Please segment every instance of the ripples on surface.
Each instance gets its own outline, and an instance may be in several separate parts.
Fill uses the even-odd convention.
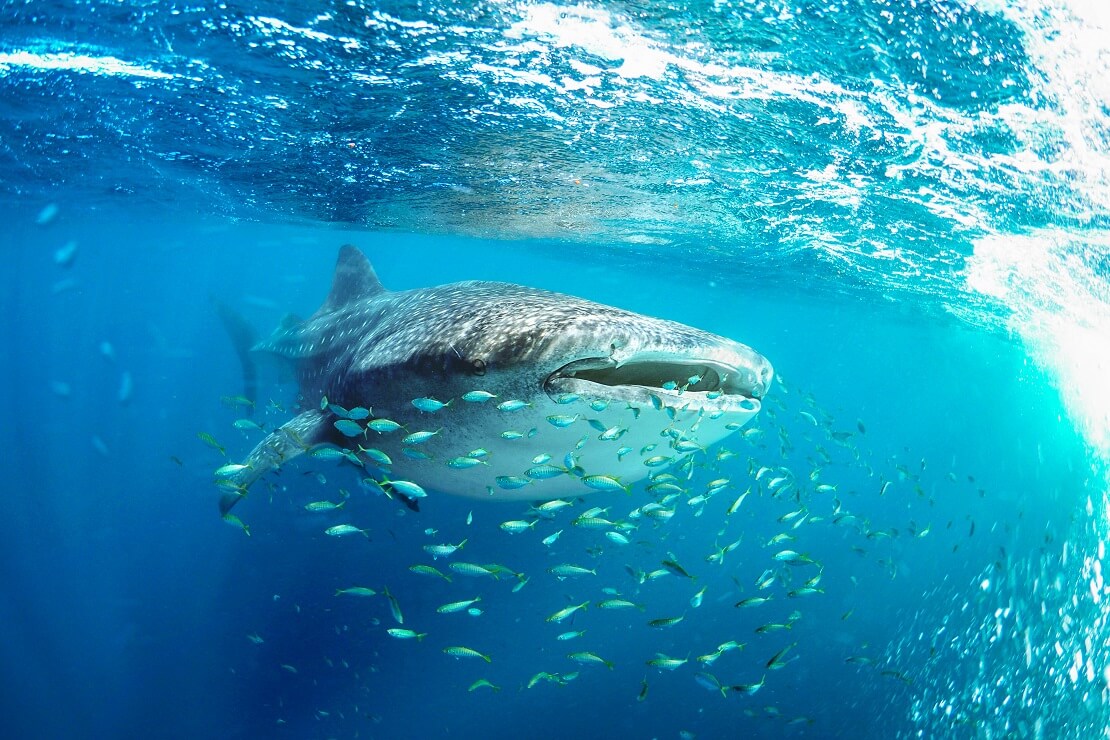
[[[1025,3],[937,4],[866,3],[725,5],[490,3],[474,6],[348,3],[323,12],[316,5],[261,4],[226,10],[99,3],[4,10],[5,40],[0,50],[4,191],[27,197],[124,194],[169,203],[186,194],[205,209],[258,218],[315,219],[393,229],[508,238],[555,238],[610,245],[651,263],[676,260],[715,271],[726,284],[742,265],[757,265],[768,285],[911,299],[928,312],[951,311],[973,324],[1026,332],[1028,312],[1061,314],[1036,296],[1060,291],[1039,269],[1022,270],[1023,290],[982,290],[984,273],[999,256],[1033,267],[1064,258],[1092,264],[1092,284],[1071,299],[1096,331],[1105,330],[1106,239],[1090,231],[1108,228],[1110,150],[1105,12],[1090,4],[1063,6],[1031,0]],[[1106,450],[1105,398],[1073,400],[1071,413],[1083,418],[1096,405],[1094,444]],[[90,37],[83,23],[92,18],[100,31]],[[1052,346],[1040,361],[1055,368]]]

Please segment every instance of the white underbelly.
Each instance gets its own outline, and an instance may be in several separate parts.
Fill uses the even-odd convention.
[[[405,421],[407,430],[379,435],[371,431],[361,443],[384,451],[394,462],[385,475],[388,479],[413,481],[428,491],[491,501],[532,501],[585,495],[599,490],[586,484],[584,476],[606,476],[629,486],[690,456],[704,457],[704,450],[737,430],[757,413],[756,409],[721,412],[673,411],[673,419],[666,409],[640,408],[638,416],[625,404],[613,403],[601,413],[584,402],[500,413],[492,405],[455,414],[451,408]],[[402,439],[419,425],[438,434],[419,444],[403,445]],[[561,473],[541,466],[553,466],[567,470]],[[481,461],[476,464],[468,463],[467,458]]]

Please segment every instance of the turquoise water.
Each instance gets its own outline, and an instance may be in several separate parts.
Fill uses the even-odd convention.
[[[264,4],[33,3],[0,5],[0,138],[3,277],[5,512],[1,525],[0,726],[11,737],[684,737],[1106,737],[1110,665],[1103,563],[1108,515],[1106,460],[1110,452],[1110,286],[1106,15],[1094,3],[980,3]],[[526,505],[476,502],[432,492],[417,514],[359,484],[364,470],[305,457],[263,480],[235,510],[251,535],[220,520],[212,471],[247,454],[262,435],[231,426],[246,413],[220,399],[243,392],[242,370],[213,305],[230,304],[264,337],[288,311],[309,316],[326,296],[339,244],[361,246],[390,290],[477,279],[533,285],[696,326],[751,345],[773,362],[779,378],[750,430],[698,454],[687,488],[668,522],[639,521],[626,546],[570,523],[588,505],[623,520],[655,497],[639,482],[630,495],[599,493],[515,536],[498,524],[530,517]],[[422,546],[466,539],[465,562],[503,564],[528,578],[441,580],[408,570],[430,560]],[[291,418],[297,388],[264,372],[253,419],[269,428]],[[354,585],[389,588],[421,641],[395,640],[389,600],[334,595]],[[639,579],[671,556],[697,578]],[[437,613],[439,604],[478,596],[481,615]],[[351,493],[341,514],[305,512],[305,503],[339,497]],[[369,538],[329,538],[323,529],[346,521],[368,530]],[[559,581],[547,569],[568,561],[598,573]],[[701,506],[686,501],[720,476],[729,486]],[[791,568],[772,558],[787,547],[821,564]],[[488,653],[491,663],[443,655],[454,644]],[[645,609],[601,610],[610,589]],[[545,620],[560,607],[591,602],[563,625]],[[689,661],[668,672],[645,664],[659,653]],[[593,651],[614,668],[571,661],[575,651]],[[770,476],[795,478],[795,491],[775,496]],[[766,605],[736,609],[740,599],[770,595]],[[699,662],[731,639],[745,646]],[[818,593],[795,593],[819,571]],[[654,629],[647,620],[675,616],[681,623]],[[706,558],[739,540],[720,563]],[[228,458],[197,437],[212,434]],[[501,689],[467,688],[483,677]],[[756,693],[727,690],[764,681]]]

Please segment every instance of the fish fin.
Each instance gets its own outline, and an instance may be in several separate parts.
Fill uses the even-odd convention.
[[[352,302],[376,296],[386,291],[376,274],[370,262],[358,248],[348,244],[341,247],[339,252],[331,290],[327,298],[314,315],[316,317],[332,312]]]
[[[264,474],[279,467],[285,462],[302,454],[315,445],[328,440],[331,431],[329,421],[331,414],[317,410],[309,410],[297,415],[263,439],[251,452],[243,463],[246,467],[227,479],[233,486],[235,490],[224,490],[221,494],[219,505],[221,515],[227,514],[236,503],[245,496],[249,487]]]
[[[252,415],[257,399],[257,369],[250,351],[257,341],[255,331],[245,318],[229,306],[214,299],[215,309],[232,343],[238,358],[241,364],[244,384],[244,397],[252,402],[245,412],[247,416]]]

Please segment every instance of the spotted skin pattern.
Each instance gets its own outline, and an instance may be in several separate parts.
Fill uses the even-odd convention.
[[[520,477],[540,451],[560,458],[572,451],[596,473],[624,476],[625,483],[646,475],[647,470],[634,455],[619,460],[605,444],[582,445],[591,423],[636,428],[644,409],[659,414],[641,385],[606,387],[562,377],[556,372],[575,362],[599,359],[617,368],[643,357],[664,358],[683,376],[702,364],[728,368],[733,383],[755,399],[767,392],[772,376],[771,366],[761,355],[746,346],[699,329],[562,294],[513,284],[474,281],[396,292],[385,290],[364,254],[349,244],[340,249],[333,288],[321,308],[304,322],[288,322],[252,349],[292,362],[306,410],[266,438],[249,455],[238,481],[241,490],[225,495],[220,507],[226,512],[258,477],[315,445],[330,444],[356,451],[359,443],[384,449],[395,462],[390,475],[410,477],[430,490],[480,498],[540,499],[590,491],[571,476],[539,481],[510,491],[496,484],[499,476]],[[737,426],[756,413],[759,403],[739,396],[714,401],[693,392],[684,398],[666,398],[673,411],[638,438],[648,444],[681,415],[708,441],[700,419],[709,411],[727,410]],[[334,428],[335,414],[312,408],[324,397],[338,406],[372,408],[374,418],[393,419],[405,429],[394,437],[374,432],[348,439]],[[604,413],[590,409],[587,398],[574,408],[554,400],[583,388],[612,402]],[[407,433],[445,430],[419,447],[424,456],[405,455],[398,444]],[[477,448],[489,449],[488,459],[472,467],[446,466],[446,462]],[[451,404],[431,414],[413,407],[412,399],[431,397]],[[498,400],[485,404],[465,403],[460,396],[479,389],[494,394]],[[499,401],[522,400],[519,410],[497,411]],[[520,439],[506,439],[501,433],[512,428],[531,433]],[[547,418],[572,419],[577,411],[581,418],[561,428]],[[709,435],[718,438],[728,433],[718,430]]]

